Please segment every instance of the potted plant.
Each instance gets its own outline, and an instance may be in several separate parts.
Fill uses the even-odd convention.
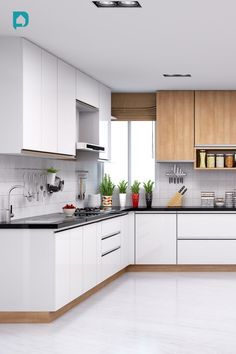
[[[143,183],[144,189],[145,190],[146,204],[147,208],[151,208],[152,202],[152,195],[154,183],[154,182],[150,180],[145,183]]]
[[[112,182],[111,179],[110,175],[105,174],[105,175],[100,185],[100,190],[102,197],[102,206],[106,208],[112,206],[112,196],[115,186]]]
[[[126,193],[128,185],[128,182],[124,180],[122,180],[118,185],[119,192],[119,196],[120,206],[121,208],[126,206]]]
[[[55,183],[56,174],[58,171],[58,170],[52,167],[51,167],[46,170],[47,174],[47,184],[52,185],[56,184]]]
[[[131,187],[132,195],[132,199],[133,207],[136,208],[138,207],[139,201],[139,195],[140,185],[141,183],[136,180],[135,180],[132,186]]]

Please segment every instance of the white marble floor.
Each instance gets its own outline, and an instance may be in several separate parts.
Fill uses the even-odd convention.
[[[127,273],[53,323],[49,324],[0,324],[0,354],[122,354],[236,354],[236,273]]]

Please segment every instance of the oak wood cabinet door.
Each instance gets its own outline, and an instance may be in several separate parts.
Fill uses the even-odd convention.
[[[236,91],[195,91],[195,146],[204,145],[236,145]]]
[[[161,91],[157,93],[157,111],[156,134],[156,160],[161,161],[171,160],[175,161],[194,160],[194,91]]]

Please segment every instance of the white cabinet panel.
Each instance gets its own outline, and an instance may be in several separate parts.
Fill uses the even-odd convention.
[[[236,264],[236,240],[178,240],[178,264]]]
[[[106,237],[107,236],[121,231],[121,217],[114,217],[116,218],[109,219],[105,221],[102,221],[101,225],[101,229],[102,237]]]
[[[77,71],[76,94],[76,99],[80,101],[90,105],[98,108],[99,106],[99,85],[97,81],[85,74],[78,70]]]
[[[127,267],[130,263],[134,263],[132,262],[130,262],[130,253],[131,253],[133,257],[133,248],[130,243],[130,238],[134,241],[132,233],[129,232],[132,230],[129,230],[129,215],[126,215],[122,217],[121,222],[121,266],[120,269]],[[129,248],[132,247],[131,249]]]
[[[75,299],[76,298],[82,294],[83,290],[83,229],[84,228],[81,227],[70,230],[70,296],[71,300]]]
[[[42,72],[41,61],[42,50],[38,47],[30,42],[23,40],[23,148],[33,150],[41,150],[42,146],[42,142],[41,109],[41,96],[42,92],[41,83],[41,76]]]
[[[76,129],[76,113],[75,90],[75,69],[61,60],[58,60],[58,153],[66,154],[71,155],[75,155]]]
[[[57,310],[62,307],[70,301],[70,230],[66,231],[55,233],[55,306]]]
[[[97,285],[98,279],[98,266],[99,262],[98,257],[99,259],[98,248],[98,243],[97,224],[92,224],[84,227],[83,236],[83,292],[85,292]]]
[[[99,145],[105,147],[105,152],[101,152],[99,153],[99,157],[100,159],[109,160],[110,158],[110,146],[111,124],[111,90],[107,87],[101,84],[99,86]]]
[[[58,130],[57,121],[57,58],[54,56],[43,50],[42,51],[42,146],[41,150],[48,152],[57,152],[57,128]]]
[[[236,230],[233,226],[235,222],[236,214],[211,214],[205,213],[207,214],[178,214],[178,239],[228,239],[236,239]]]
[[[119,248],[110,253],[103,256],[102,255],[101,264],[101,273],[102,281],[108,278],[113,275],[120,270],[121,258],[121,248]]]
[[[172,214],[136,214],[136,264],[176,264],[176,215]]]

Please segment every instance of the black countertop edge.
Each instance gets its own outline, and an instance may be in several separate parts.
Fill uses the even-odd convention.
[[[46,218],[57,214],[52,214],[44,215],[32,218],[18,219],[9,223],[0,222],[0,229],[53,229],[56,231],[63,229],[77,227],[90,224],[96,222],[104,220],[108,218],[113,218],[128,212],[179,212],[214,212],[236,212],[236,208],[214,207],[215,208],[207,207],[188,206],[184,207],[167,207],[159,206],[161,207],[155,206],[157,207],[147,208],[143,207],[135,208],[130,207],[122,208],[117,207],[113,208],[111,212],[109,212],[99,215],[87,218],[82,218],[80,219],[75,217],[69,218],[64,217],[60,221],[52,222],[42,222],[37,223],[37,218]],[[29,220],[36,219],[33,223]]]

